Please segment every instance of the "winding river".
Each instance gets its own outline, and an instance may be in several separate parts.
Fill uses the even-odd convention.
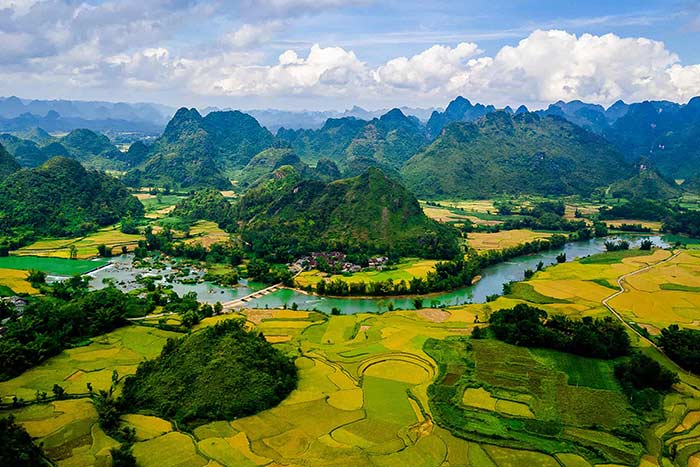
[[[485,303],[487,296],[502,293],[503,284],[513,281],[523,280],[523,274],[526,269],[535,269],[540,260],[547,266],[556,262],[556,256],[563,252],[569,261],[605,251],[604,241],[624,238],[634,246],[638,246],[642,239],[651,239],[657,247],[669,247],[661,236],[617,236],[578,242],[570,242],[559,248],[532,255],[518,257],[486,268],[482,271],[481,280],[474,285],[447,292],[422,297],[424,306],[459,305],[467,303]],[[296,303],[299,310],[316,310],[328,313],[335,307],[346,314],[387,311],[391,303],[394,309],[414,309],[414,297],[379,297],[375,298],[325,297],[307,294],[289,289],[282,289],[268,295],[246,302],[246,308],[278,308]],[[170,266],[163,270],[134,269],[130,255],[112,258],[111,264],[90,274],[92,288],[101,288],[105,286],[103,279],[109,278],[114,279],[120,289],[128,291],[142,286],[136,283],[136,275],[166,275],[171,272]],[[218,301],[222,303],[244,297],[265,287],[262,283],[247,283],[244,279],[238,287],[222,287],[206,282],[195,284],[185,284],[175,281],[169,285],[180,295],[190,292],[197,293],[199,301],[212,304]],[[165,279],[156,282],[166,284]]]
[[[569,261],[605,251],[605,241],[610,240],[626,239],[635,248],[644,239],[651,239],[657,247],[666,247],[670,246],[659,236],[616,236],[612,237],[567,243],[562,248],[554,249],[532,255],[523,256],[485,268],[481,274],[481,280],[474,285],[451,291],[423,297],[423,306],[458,305],[468,303],[485,303],[487,296],[502,293],[503,284],[513,281],[522,281],[525,269],[534,269],[541,260],[546,266],[556,263],[556,256],[563,252]],[[346,314],[366,312],[387,312],[389,304],[393,304],[394,309],[414,309],[413,297],[354,298],[350,297],[337,298],[303,294],[293,290],[283,289],[266,296],[252,300],[245,305],[250,308],[277,308],[294,303],[302,310],[316,310],[329,313],[334,307]]]

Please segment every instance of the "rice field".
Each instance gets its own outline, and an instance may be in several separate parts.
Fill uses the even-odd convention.
[[[114,254],[121,254],[122,247],[126,247],[128,251],[132,251],[137,245],[139,240],[143,240],[144,236],[137,234],[125,234],[120,231],[118,225],[101,229],[85,237],[68,239],[47,239],[41,240],[12,252],[13,255],[24,256],[34,256],[69,259],[72,246],[76,249],[77,259],[87,259],[96,257],[98,255],[97,246],[103,244],[111,248]]]
[[[302,287],[315,284],[322,280],[331,280],[340,279],[349,283],[365,282],[366,283],[384,281],[391,279],[396,282],[403,280],[408,282],[414,277],[425,277],[429,271],[433,270],[436,263],[434,260],[410,259],[406,259],[397,264],[390,267],[390,269],[381,271],[376,270],[359,272],[345,275],[344,274],[334,275],[323,273],[317,270],[306,271],[301,273],[296,279],[297,286]]]
[[[520,229],[518,230],[511,230],[492,233],[473,232],[468,234],[467,241],[468,245],[478,251],[499,250],[540,239],[548,239],[553,234],[545,232],[537,232],[526,229]]]
[[[20,293],[34,294],[39,291],[35,289],[26,280],[28,271],[19,269],[2,269],[0,272],[0,285],[9,288],[11,292],[6,293],[9,295],[12,294],[22,294]]]
[[[678,390],[665,398],[666,418],[651,427],[649,453],[640,443],[622,438],[620,433],[643,426],[620,391],[613,374],[614,362],[589,359],[552,351],[518,348],[493,340],[469,341],[477,316],[483,323],[492,311],[530,299],[549,312],[581,316],[603,316],[608,313],[599,301],[615,293],[617,277],[671,257],[669,252],[659,250],[645,256],[616,255],[602,261],[577,261],[548,267],[523,284],[530,292],[484,304],[445,308],[334,316],[288,310],[252,310],[204,319],[193,331],[226,319],[244,319],[278,347],[298,356],[299,386],[279,406],[235,421],[215,421],[184,434],[169,422],[144,413],[123,415],[122,424],[136,428],[137,439],[133,451],[140,465],[188,466],[335,465],[372,466],[417,465],[433,466],[460,465],[495,467],[626,465],[644,467],[673,465],[658,461],[674,449],[681,465],[691,465],[700,450],[700,395],[686,375]],[[84,391],[88,381],[96,388],[109,387],[113,368],[121,375],[132,373],[140,360],[157,355],[171,333],[131,325],[96,339],[86,347],[71,349],[12,380],[0,384],[0,395],[33,398],[37,390],[49,391],[57,381],[69,392]],[[17,411],[19,420],[48,447],[53,459],[64,465],[92,465],[104,461],[108,448],[117,444],[98,429],[90,402],[81,399],[65,405],[39,404]],[[612,302],[623,311],[627,293],[635,298],[630,303],[644,301],[641,294],[663,292],[692,300],[700,275],[700,254],[688,251],[648,272],[629,277],[626,286],[630,291]],[[446,423],[431,384],[448,393],[462,425]],[[642,350],[661,359],[650,346]],[[664,312],[652,311],[655,321]],[[557,436],[547,435],[553,426]]]

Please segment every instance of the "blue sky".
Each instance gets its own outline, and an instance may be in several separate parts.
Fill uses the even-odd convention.
[[[22,97],[151,101],[174,105],[214,105],[247,108],[338,109],[357,104],[372,108],[395,106],[443,106],[457,94],[486,103],[540,107],[555,100],[581,99],[608,105],[617,100],[667,99],[684,102],[700,91],[700,1],[491,1],[307,0],[154,0],[148,1],[0,0],[0,41],[5,46],[0,58],[0,95],[16,94]]]

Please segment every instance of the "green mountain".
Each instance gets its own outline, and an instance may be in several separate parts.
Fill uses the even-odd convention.
[[[451,227],[440,224],[426,217],[414,196],[400,184],[373,167],[357,177],[326,183],[317,180],[303,179],[298,172],[286,165],[266,182],[250,190],[239,201],[239,217],[242,223],[241,232],[243,238],[258,255],[274,254],[278,260],[286,260],[315,251],[341,250],[347,252],[435,258],[452,258],[459,251],[457,231]]]
[[[523,193],[549,195],[590,194],[596,187],[605,186],[632,175],[632,168],[625,163],[621,154],[602,138],[558,117],[547,116],[541,117],[532,113],[524,113],[512,116],[504,112],[494,112],[475,122],[459,122],[450,124],[433,143],[406,163],[401,172],[405,182],[418,196],[431,198],[448,197],[473,197],[490,196],[501,193]]]
[[[444,127],[453,122],[462,121],[474,121],[489,113],[496,111],[495,107],[491,105],[485,106],[481,104],[472,105],[471,102],[463,97],[460,96],[449,103],[444,112],[434,111],[427,123],[426,127],[429,139],[434,139],[439,135]]]
[[[424,130],[416,118],[406,116],[398,109],[393,109],[384,115],[369,122],[352,141],[346,150],[345,175],[356,175],[372,166],[379,167],[386,171],[397,170],[426,144],[427,140]]]
[[[262,177],[266,177],[273,173],[282,166],[292,166],[303,175],[309,173],[309,167],[301,161],[291,148],[270,148],[261,152],[252,158],[244,168],[240,170],[236,177],[237,185],[242,188],[246,188],[252,185]]]
[[[20,170],[20,166],[10,153],[0,144],[0,180],[1,180],[15,172]]]
[[[107,136],[87,129],[77,129],[72,131],[67,135],[57,141],[67,150],[69,155],[89,167],[104,170],[122,170],[128,167],[126,155],[117,149]]]
[[[173,211],[172,216],[179,217],[187,222],[192,223],[198,220],[208,220],[216,223],[224,229],[229,230],[235,228],[236,216],[236,211],[230,202],[218,191],[214,189],[203,189],[195,193],[191,196],[179,202]]]
[[[40,128],[17,135],[7,134],[0,135],[0,140],[23,167],[37,167],[53,157],[68,157],[75,158],[87,167],[105,170],[123,170],[129,167],[130,163],[128,157],[114,146],[107,136],[85,129],[74,130],[62,138],[53,138]]]
[[[619,118],[609,129],[604,132],[604,136],[621,150],[629,161],[636,162],[641,158],[648,159],[665,177],[682,178],[689,178],[700,175],[700,119],[700,97],[696,97],[684,105],[663,101],[649,101],[630,105],[625,115]]]
[[[24,167],[36,167],[46,162],[49,158],[45,152],[36,142],[26,139],[22,139],[16,136],[9,134],[2,134],[0,137],[0,143],[4,145],[8,152],[13,155],[17,162]]]
[[[139,201],[131,195],[121,182],[100,172],[86,170],[76,159],[59,157],[50,160],[40,167],[21,170],[10,175],[0,183],[0,234],[7,235],[26,233],[50,236],[72,236],[85,233],[101,226],[111,225],[127,215],[139,218],[143,213],[143,207]]]
[[[120,401],[123,406],[138,410],[149,410],[164,418],[174,418],[180,423],[195,425],[215,420],[233,420],[278,405],[297,385],[297,371],[293,360],[267,342],[261,333],[246,331],[242,320],[231,319],[175,340],[169,340],[158,358],[140,364],[135,375],[127,378]]]
[[[607,193],[616,198],[626,198],[630,199],[639,198],[653,199],[655,200],[675,198],[681,196],[682,190],[673,182],[665,179],[655,170],[647,167],[643,165],[640,169],[638,174],[630,178],[618,181],[612,184]]]
[[[387,172],[398,171],[402,165],[428,142],[424,128],[416,118],[406,116],[398,109],[393,109],[381,117],[368,121],[358,120],[354,118],[329,119],[320,130],[291,130],[279,129],[278,138],[288,142],[303,161],[312,164],[323,158],[334,161],[345,176],[355,176],[371,167],[378,167]]]
[[[150,149],[148,158],[125,178],[126,183],[134,185],[168,185],[186,189],[208,187],[227,189],[231,187],[229,177],[237,169],[241,169],[257,154],[273,145],[274,137],[269,131],[259,125],[253,117],[237,111],[213,112],[203,118],[196,109],[181,108],[169,122],[163,134]]]
[[[313,163],[323,158],[333,161],[337,163],[345,159],[345,151],[352,141],[365,126],[368,122],[352,117],[347,117],[336,119],[328,119],[321,129],[315,130],[308,129],[294,130],[289,130],[282,128],[277,132],[277,137],[282,140],[288,142],[301,159],[309,163]]]

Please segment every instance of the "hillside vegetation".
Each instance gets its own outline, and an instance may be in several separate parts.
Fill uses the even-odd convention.
[[[595,188],[631,176],[631,168],[625,164],[621,154],[601,137],[580,128],[558,117],[541,117],[530,113],[511,116],[503,111],[487,115],[474,123],[454,123],[446,127],[434,143],[408,161],[401,172],[406,183],[419,197],[476,197],[507,193],[522,193],[548,195],[590,194]]]
[[[134,377],[127,379],[122,396],[122,405],[130,410],[150,410],[162,417],[173,418],[188,424],[199,424],[215,420],[231,420],[258,412],[276,405],[281,401],[296,387],[297,381],[296,369],[293,361],[266,341],[262,335],[256,332],[247,332],[240,320],[229,320],[177,340],[169,340],[159,358],[141,363]]]
[[[8,153],[2,145],[0,145],[0,180],[15,172],[20,169],[20,167],[16,160]]]
[[[10,175],[0,183],[0,234],[8,235],[17,234],[30,234],[52,236],[71,236],[80,235],[95,229],[99,226],[112,225],[124,216],[140,217],[143,213],[143,207],[139,201],[131,195],[121,182],[100,172],[86,170],[79,162],[73,159],[58,157],[50,160],[40,167],[32,169],[24,169]]]
[[[304,180],[293,168],[286,166],[268,181],[249,191],[239,202],[239,217],[243,224],[242,235],[254,251],[264,255],[272,252],[282,260],[314,251],[342,250],[348,252],[360,252],[401,256],[417,256],[431,258],[451,258],[459,251],[456,230],[427,218],[413,195],[397,182],[389,178],[377,169],[370,169],[358,177],[335,181],[327,184],[316,180]]]
[[[242,168],[258,153],[274,144],[274,136],[251,116],[237,111],[214,112],[202,117],[196,109],[181,108],[169,122],[163,134],[153,145],[146,160],[126,177],[127,184],[149,186],[153,185],[177,187],[189,189],[207,187],[226,189],[231,187],[228,177],[233,170]]]

